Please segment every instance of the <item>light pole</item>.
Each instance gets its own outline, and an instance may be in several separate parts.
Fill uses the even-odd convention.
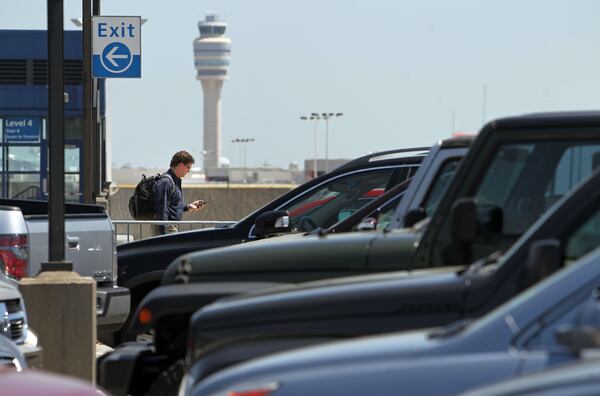
[[[307,120],[313,121],[314,127],[314,141],[313,162],[313,179],[318,177],[317,176],[317,123],[321,118],[318,114],[314,113],[310,116],[301,116],[300,119],[309,121]]]
[[[230,140],[233,143],[241,143],[242,145],[242,149],[243,155],[242,159],[243,159],[244,179],[246,178],[246,144],[250,142],[254,142],[255,138],[238,138]]]
[[[329,119],[331,118],[335,118],[343,116],[343,113],[339,112],[340,113],[322,113],[321,116],[325,121],[326,125],[326,135],[325,140],[326,138],[325,149],[325,172],[329,172],[328,153],[328,129]],[[319,115],[316,113],[312,113],[313,116]]]

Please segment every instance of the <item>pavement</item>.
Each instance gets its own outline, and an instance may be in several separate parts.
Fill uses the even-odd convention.
[[[107,353],[111,352],[114,349],[110,347],[101,343],[102,342],[97,341],[96,344],[96,358],[98,358],[102,356]]]

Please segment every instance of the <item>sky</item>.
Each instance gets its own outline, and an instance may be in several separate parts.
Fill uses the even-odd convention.
[[[456,132],[477,132],[485,122],[501,117],[534,112],[599,109],[600,105],[600,23],[600,2],[593,0],[430,0],[418,1],[390,0],[307,0],[297,1],[267,0],[178,0],[167,2],[140,0],[101,0],[101,15],[137,15],[148,20],[142,27],[142,79],[110,79],[108,92],[109,120],[112,133],[112,159],[114,166],[167,167],[172,154],[181,149],[188,150],[202,163],[202,89],[195,77],[192,41],[199,36],[197,24],[209,12],[215,12],[228,23],[226,35],[232,40],[230,78],[222,88],[222,154],[235,166],[242,166],[242,145],[230,142],[237,138],[254,138],[246,147],[246,166],[272,165],[287,168],[291,162],[304,167],[304,161],[314,157],[314,125],[299,118],[313,112],[340,112],[344,115],[329,122],[328,158],[352,158],[371,152],[404,147],[428,146]],[[46,0],[0,0],[0,29],[46,29]],[[69,19],[81,17],[81,0],[64,0],[65,29],[76,29]],[[317,123],[317,157],[325,158],[325,123]]]

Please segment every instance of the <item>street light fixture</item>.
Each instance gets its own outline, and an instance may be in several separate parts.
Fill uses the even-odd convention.
[[[230,141],[233,143],[242,143],[243,159],[244,179],[246,176],[246,147],[247,143],[253,142],[256,140],[253,138],[237,138]]]
[[[321,118],[318,114],[314,113],[313,112],[311,116],[301,116],[299,119],[309,121],[307,120],[313,121],[314,127],[314,141],[313,164],[313,178],[317,178],[317,123]]]
[[[328,153],[328,131],[329,119],[331,118],[335,118],[343,116],[343,113],[339,112],[337,113],[322,113],[321,116],[323,120],[324,118],[326,125],[326,131],[325,158],[325,172],[329,172]],[[316,113],[312,113],[314,117],[314,115],[319,115]]]

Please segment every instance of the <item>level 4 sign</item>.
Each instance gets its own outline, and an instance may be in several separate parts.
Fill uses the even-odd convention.
[[[6,142],[40,142],[41,119],[36,117],[6,117],[4,119],[3,126]]]
[[[136,16],[97,16],[92,18],[92,45],[93,49],[92,72],[93,77],[102,78],[141,78],[141,18]]]

